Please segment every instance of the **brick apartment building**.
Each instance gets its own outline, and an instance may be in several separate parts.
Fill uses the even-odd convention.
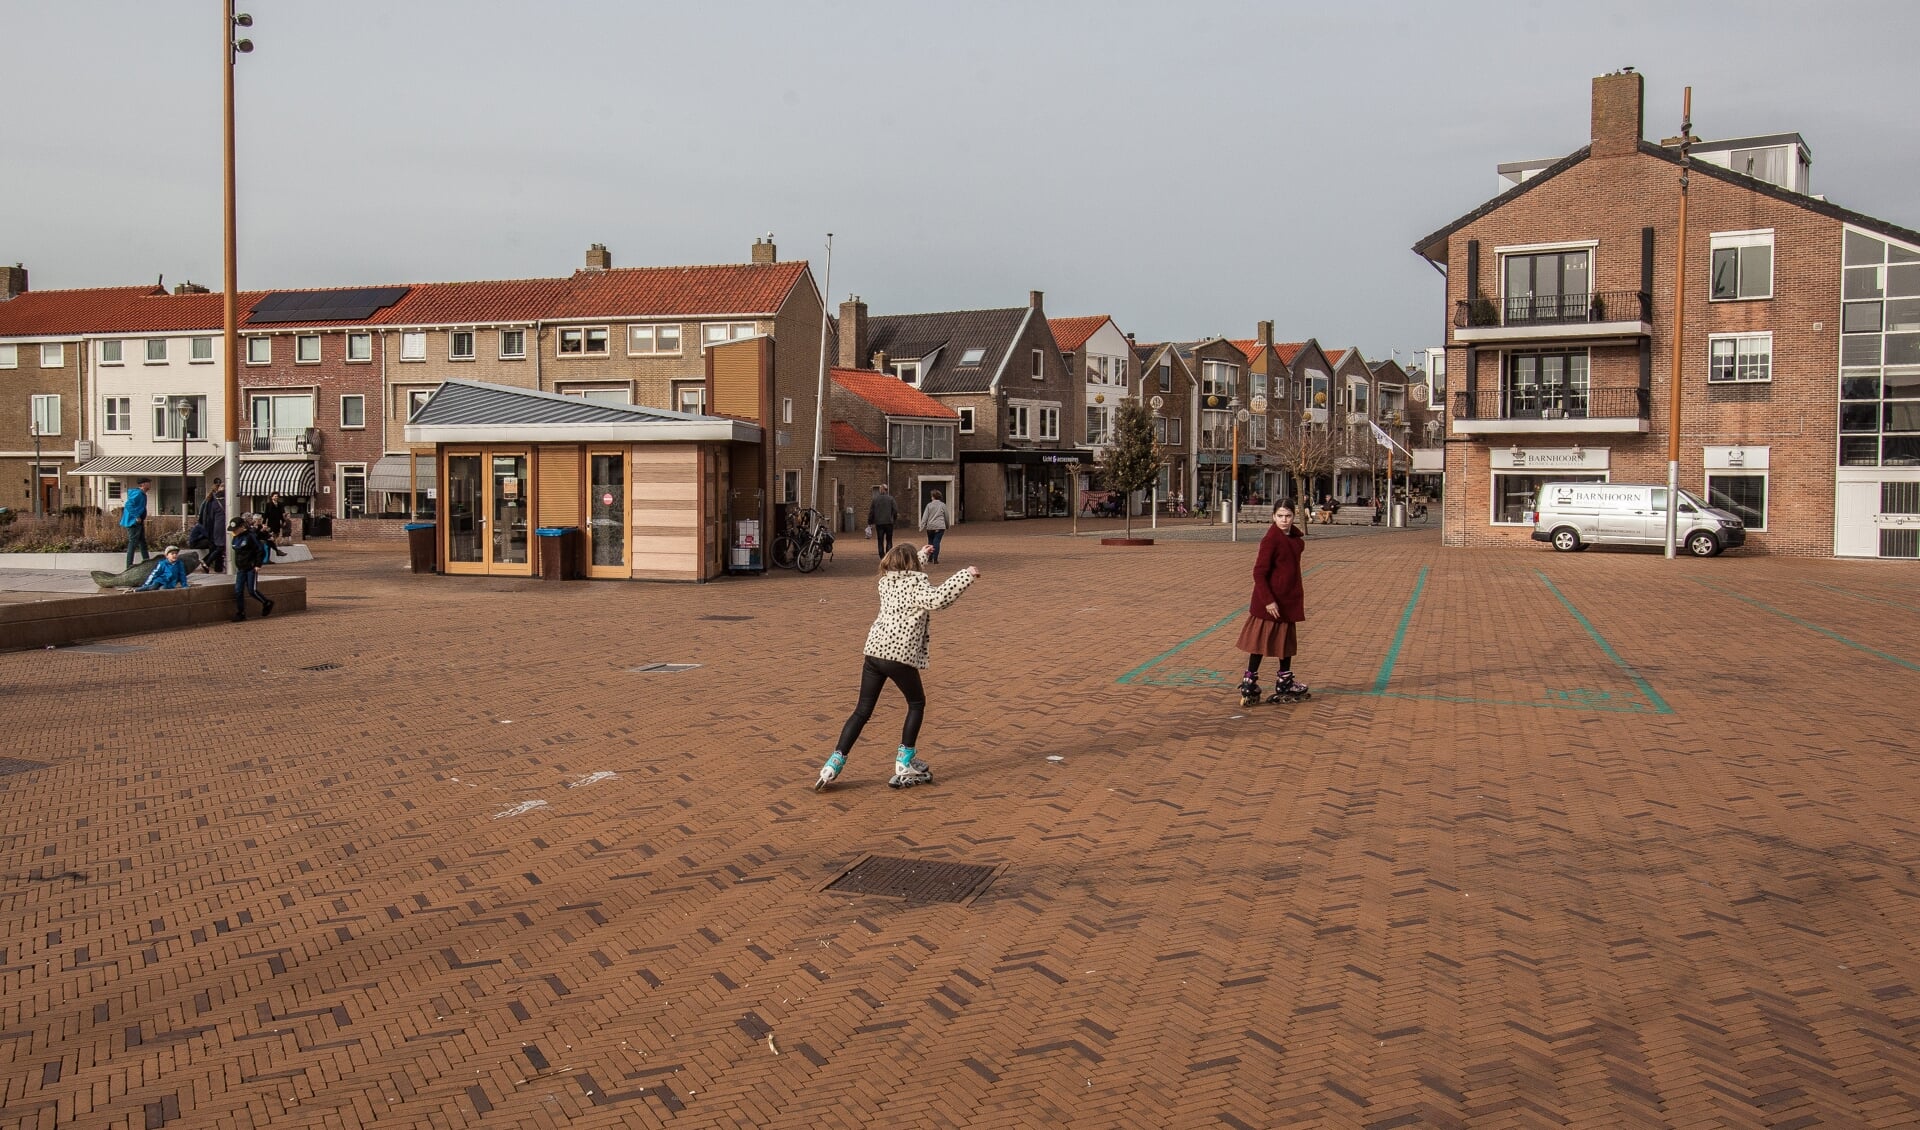
[[[1920,234],[1808,195],[1810,155],[1797,134],[1692,144],[1681,370],[1680,485],[1745,518],[1751,550],[1802,555],[1920,557]],[[1594,79],[1590,143],[1557,161],[1502,165],[1502,194],[1415,244],[1415,252],[1446,269],[1448,388],[1444,541],[1449,545],[1522,544],[1532,492],[1547,480],[1665,483],[1681,156],[1678,146],[1643,140],[1643,78],[1629,70]]]

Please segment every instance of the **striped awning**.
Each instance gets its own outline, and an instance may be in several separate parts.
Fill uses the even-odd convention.
[[[114,455],[94,457],[66,473],[70,475],[128,478],[142,474],[157,477],[181,474],[182,461],[178,455]],[[201,475],[222,462],[223,456],[218,455],[199,454],[188,456],[186,462],[187,474],[191,476]]]
[[[370,468],[366,486],[369,491],[406,494],[409,489],[409,455],[385,455]],[[435,488],[436,460],[430,453],[416,457],[413,481],[418,490],[423,491]]]
[[[244,496],[264,496],[274,493],[299,496],[315,495],[315,476],[313,463],[304,461],[243,461],[240,466],[238,494]]]

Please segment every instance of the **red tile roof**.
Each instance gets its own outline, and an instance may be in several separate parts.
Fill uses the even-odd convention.
[[[1079,350],[1111,317],[1107,315],[1058,318],[1048,318],[1048,324],[1062,353],[1070,353]]]
[[[578,271],[568,281],[569,293],[546,311],[547,318],[619,316],[771,315],[776,312],[807,269],[807,263],[803,260],[764,264],[743,264],[681,267],[652,267]]]
[[[831,423],[830,442],[830,449],[836,452],[851,454],[869,454],[886,455],[886,449],[860,432],[848,421],[836,420]]]
[[[28,292],[0,304],[0,336],[75,335],[97,333],[221,329],[223,320],[220,294],[172,295],[156,286],[144,286]]]
[[[1305,342],[1293,342],[1291,343],[1275,343],[1274,348],[1284,362],[1290,366],[1309,343]]]
[[[1337,367],[1348,351],[1345,349],[1327,350],[1323,351],[1329,362]]]
[[[1229,343],[1239,349],[1249,362],[1253,361],[1262,348],[1258,340],[1230,340]]]
[[[875,371],[834,368],[830,371],[834,382],[840,387],[880,409],[885,415],[918,418],[958,419],[958,412],[893,376]]]

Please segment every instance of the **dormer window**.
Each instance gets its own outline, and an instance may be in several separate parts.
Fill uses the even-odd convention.
[[[917,386],[920,379],[921,365],[919,361],[894,362],[891,367],[895,376],[905,384]]]
[[[985,348],[971,348],[964,351],[958,363],[959,367],[964,368],[978,367],[982,363],[985,353]]]

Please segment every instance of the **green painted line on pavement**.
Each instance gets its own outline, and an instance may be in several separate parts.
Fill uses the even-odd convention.
[[[1146,673],[1193,644],[1217,631],[1243,614],[1244,609],[1236,609],[1209,627],[1177,644],[1123,675],[1116,681],[1120,684],[1130,684],[1136,682]],[[1315,572],[1337,562],[1323,562],[1310,567],[1302,573],[1303,580]]]
[[[1920,671],[1920,664],[1901,658],[1849,639],[1832,630],[1795,616],[1757,600],[1698,578],[1693,578],[1696,582],[1708,588],[1755,607],[1849,647],[1909,670]]]
[[[1404,643],[1414,609],[1423,592],[1430,566],[1422,566],[1411,594],[1405,606],[1392,642],[1373,683],[1372,692],[1376,694],[1384,694]]]
[[[1624,660],[1604,638],[1591,623],[1547,577],[1542,571],[1535,570],[1536,576],[1563,605],[1600,648],[1628,677],[1653,706],[1656,713],[1673,714],[1673,710],[1638,671]]]
[[[1332,689],[1315,689],[1314,694],[1390,698],[1403,700],[1440,702],[1453,704],[1490,705],[1612,713],[1644,714],[1661,712],[1639,703],[1625,700],[1619,706],[1597,705],[1589,701],[1551,702],[1481,698],[1483,697],[1385,691]]]

